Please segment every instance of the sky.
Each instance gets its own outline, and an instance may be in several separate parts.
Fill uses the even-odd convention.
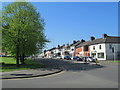
[[[46,49],[49,49],[55,47],[59,45],[67,44],[67,43],[71,44],[73,40],[78,40],[85,39],[86,41],[90,40],[90,37],[93,36],[97,39],[97,38],[101,38],[104,33],[108,34],[110,36],[118,36],[118,3],[116,2],[30,2],[34,5],[38,12],[40,12],[42,18],[43,17],[45,21],[45,34],[47,37],[51,42],[46,45]],[[9,4],[7,3],[3,3],[3,6]]]

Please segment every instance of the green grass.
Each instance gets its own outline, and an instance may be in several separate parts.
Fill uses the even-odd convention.
[[[16,63],[15,58],[7,57],[0,57],[0,63],[3,62],[7,64],[15,64]]]
[[[120,61],[116,60],[114,61],[110,61],[108,62],[116,63],[120,63]]]
[[[20,67],[16,67],[16,62],[15,58],[7,57],[0,57],[0,62],[4,62],[5,64],[2,65],[2,68],[0,65],[0,70],[1,68],[0,72],[4,72],[13,71],[23,70],[30,69],[40,68],[44,66],[40,64],[39,64],[36,62],[29,59],[25,59],[25,63],[27,64],[23,65],[20,65]]]

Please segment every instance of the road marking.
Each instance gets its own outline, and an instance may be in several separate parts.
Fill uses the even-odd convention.
[[[28,79],[41,78],[54,76],[60,74],[64,73],[66,71],[61,71],[61,72],[49,75],[45,76],[41,76],[28,78],[22,78],[18,79],[20,78],[12,79],[0,79],[1,80],[19,80]]]

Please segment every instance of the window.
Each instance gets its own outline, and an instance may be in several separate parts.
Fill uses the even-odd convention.
[[[90,56],[90,53],[86,53],[86,56]]]
[[[109,48],[110,49],[112,49],[112,45],[110,43]]]
[[[98,53],[98,58],[104,58],[104,53]]]
[[[74,51],[74,49],[71,50]]]
[[[84,46],[84,51],[88,51],[88,46]]]
[[[93,50],[95,50],[95,46],[93,46]]]
[[[96,53],[92,53],[92,55],[91,53],[92,57],[96,57]]]
[[[90,53],[88,53],[88,56],[90,56]]]
[[[99,49],[101,49],[101,45],[99,45]]]

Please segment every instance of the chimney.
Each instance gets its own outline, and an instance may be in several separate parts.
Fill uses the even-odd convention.
[[[102,34],[102,38],[105,38],[109,35],[106,34]]]
[[[75,42],[77,41],[73,40],[73,44],[77,43]]]
[[[92,36],[90,37],[90,41],[94,40],[96,38]]]
[[[60,46],[61,45],[58,45],[58,49]]]
[[[85,40],[83,39],[81,39],[81,42],[85,42]]]
[[[64,46],[65,46],[65,44],[61,45]]]
[[[66,46],[69,46],[69,43],[67,43]]]

